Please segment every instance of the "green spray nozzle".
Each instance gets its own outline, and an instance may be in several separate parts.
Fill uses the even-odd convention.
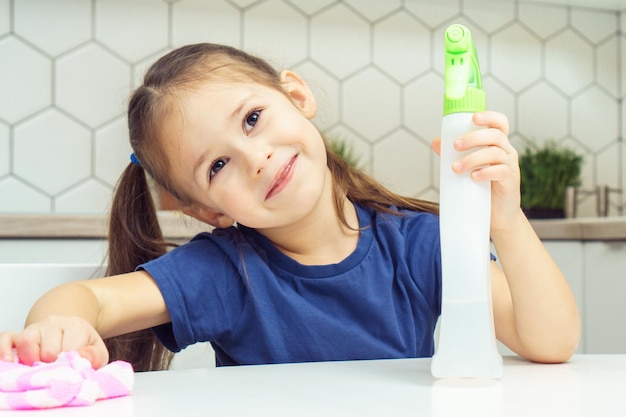
[[[459,24],[449,26],[445,33],[445,58],[444,81],[445,88],[444,103],[444,114],[463,112],[474,112],[486,110],[485,95],[483,89],[477,52],[469,29]]]

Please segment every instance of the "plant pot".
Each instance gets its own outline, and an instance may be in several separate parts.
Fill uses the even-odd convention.
[[[546,219],[565,218],[565,212],[564,208],[541,208],[534,207],[528,208],[523,209],[524,212],[529,219]]]

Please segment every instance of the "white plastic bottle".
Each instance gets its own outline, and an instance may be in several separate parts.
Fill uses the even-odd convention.
[[[485,100],[476,50],[470,32],[466,27],[457,24],[449,27],[445,34],[446,61],[444,77],[445,83],[444,110],[441,135],[440,204],[440,229],[442,260],[442,309],[439,325],[439,340],[431,365],[431,373],[438,378],[499,378],[502,374],[502,359],[497,350],[493,321],[490,266],[490,225],[491,185],[489,181],[477,182],[472,180],[469,173],[457,174],[452,170],[453,163],[464,155],[455,150],[453,144],[456,138],[477,128],[471,121],[473,113],[485,110]]]

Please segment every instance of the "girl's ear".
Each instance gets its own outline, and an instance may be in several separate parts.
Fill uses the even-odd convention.
[[[316,115],[317,107],[314,95],[304,81],[297,75],[291,71],[286,70],[281,72],[280,79],[283,88],[294,104],[294,105],[300,109],[306,118],[311,119]]]
[[[233,225],[234,221],[233,219],[226,215],[212,210],[207,208],[199,208],[195,206],[186,206],[181,208],[183,213],[200,221],[208,224],[217,228],[225,228],[229,227]]]

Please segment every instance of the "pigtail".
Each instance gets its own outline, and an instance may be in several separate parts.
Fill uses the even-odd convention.
[[[164,241],[150,189],[143,168],[137,164],[131,162],[122,174],[117,185],[110,214],[108,240],[108,264],[106,275],[117,275],[134,271],[137,266],[165,254],[171,245]],[[111,360],[123,360],[131,363],[136,371],[164,370],[170,367],[173,354],[162,345],[151,329],[147,329],[111,338],[105,340]]]

